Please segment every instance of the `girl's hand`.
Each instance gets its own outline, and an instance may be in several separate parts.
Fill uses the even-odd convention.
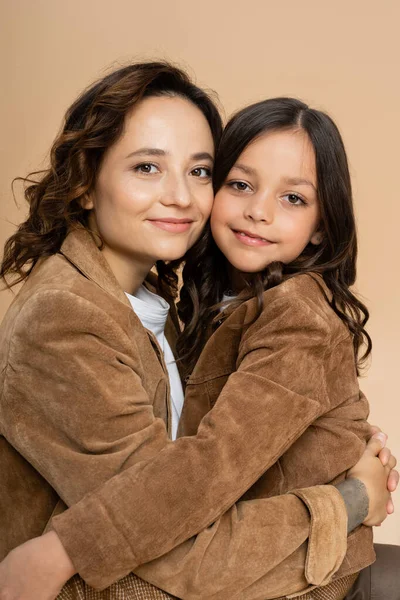
[[[54,600],[67,580],[74,575],[76,571],[56,533],[52,531],[40,537],[31,540],[12,550],[0,564],[0,600]]]
[[[385,446],[387,436],[379,431],[371,437],[361,458],[355,466],[348,471],[348,477],[356,478],[363,482],[366,488],[369,500],[369,509],[368,514],[364,522],[365,525],[374,526],[380,525],[385,519],[387,515],[392,513],[394,509],[391,494],[396,488],[399,480],[399,474],[394,468],[397,463],[396,459]]]

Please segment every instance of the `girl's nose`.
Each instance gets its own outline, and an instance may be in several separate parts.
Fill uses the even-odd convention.
[[[274,204],[272,200],[267,197],[263,197],[254,195],[248,202],[245,208],[245,217],[252,221],[258,221],[268,223],[272,223],[274,216]]]

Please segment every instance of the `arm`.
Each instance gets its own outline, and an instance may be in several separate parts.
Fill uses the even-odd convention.
[[[75,571],[59,540],[53,531],[44,536],[30,541],[12,551],[0,565],[0,598],[12,596],[21,600],[30,600],[34,596],[36,600],[50,600],[56,596],[64,583]],[[397,471],[392,470],[387,478],[388,469],[393,469],[397,461],[386,448],[381,450],[384,441],[374,436],[369,442],[362,458],[349,473],[349,476],[358,476],[364,481],[370,498],[367,522],[371,525],[380,523],[386,516],[385,505],[389,491],[395,491],[400,476]],[[247,579],[247,588],[239,591],[241,600],[259,600],[260,597],[264,599],[263,584],[267,583],[268,591],[268,574],[253,585]],[[189,598],[196,598],[196,593],[204,599],[205,590],[201,586],[202,569],[199,569],[189,580]],[[303,573],[304,559],[297,564],[287,565],[286,575],[291,576],[291,569],[298,567]],[[357,497],[358,482],[356,488],[349,489],[353,503]],[[348,479],[345,483],[348,488],[352,481]],[[375,461],[378,454],[381,462]],[[244,570],[239,570],[243,577]],[[382,468],[381,463],[387,466]],[[362,531],[368,531],[365,527]],[[278,566],[280,572],[282,567]]]
[[[343,529],[342,500],[337,490],[330,486],[320,486],[299,491],[298,496],[290,494],[262,500],[239,502],[207,529],[160,558],[135,569],[135,573],[144,579],[178,597],[190,600],[201,600],[205,598],[239,598],[243,600],[264,600],[298,592],[303,592],[311,585],[327,584],[341,565],[346,549],[342,536],[348,534]],[[360,507],[363,494],[349,481],[354,500]],[[299,536],[303,530],[304,542]],[[358,511],[359,519],[363,511]]]

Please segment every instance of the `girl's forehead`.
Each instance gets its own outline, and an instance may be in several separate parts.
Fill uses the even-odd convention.
[[[235,167],[244,170],[254,170],[258,172],[287,172],[293,176],[299,177],[316,179],[316,169],[315,152],[312,144],[306,132],[301,129],[291,129],[289,130],[276,130],[263,134],[252,141],[243,151],[235,163]]]

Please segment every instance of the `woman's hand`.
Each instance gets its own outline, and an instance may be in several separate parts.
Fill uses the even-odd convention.
[[[54,600],[65,583],[74,575],[76,571],[56,533],[52,531],[42,536],[33,539],[12,550],[0,564],[0,600]]]
[[[363,524],[370,526],[378,526],[385,520],[388,514],[392,514],[394,509],[391,493],[396,489],[399,479],[399,474],[395,469],[397,462],[396,458],[392,455],[389,449],[385,447],[387,436],[374,426],[373,434],[368,443],[363,455],[356,465],[349,470],[347,476],[359,479],[365,485],[369,500],[369,512]]]
[[[393,467],[389,474],[387,485],[388,491],[392,493],[395,492],[399,482],[399,472],[395,469]],[[387,465],[392,456],[390,449],[385,446],[380,452],[378,456],[384,466]],[[384,438],[386,444],[387,438],[386,434],[381,431],[379,427],[375,426],[371,426],[371,436],[378,433],[383,433]],[[391,515],[394,511],[394,505],[391,497],[389,498],[387,509],[387,513]],[[395,466],[397,462],[395,458],[395,464]]]

